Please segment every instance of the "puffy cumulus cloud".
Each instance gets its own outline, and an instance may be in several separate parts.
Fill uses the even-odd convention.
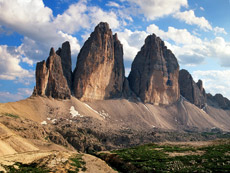
[[[67,10],[63,15],[67,22],[60,23],[62,22],[59,16],[55,19],[52,14],[52,10],[44,6],[43,0],[28,0],[26,1],[20,0],[15,1],[11,0],[8,1],[0,1],[0,24],[24,36],[23,40],[21,45],[16,49],[20,51],[21,55],[24,56],[23,62],[27,63],[31,65],[32,61],[35,62],[42,59],[46,58],[48,54],[49,50],[51,46],[57,49],[63,41],[70,41],[73,53],[77,54],[80,48],[80,46],[77,39],[64,31],[62,32],[63,26],[70,28],[71,32],[71,26],[67,17],[65,18],[66,14],[69,14],[73,7],[71,5],[69,11]],[[84,17],[80,14],[84,12],[84,2],[80,1],[78,4],[80,9],[76,9],[81,17],[78,18],[84,19]],[[71,16],[76,17],[77,15]],[[79,24],[75,26],[76,28]]]
[[[228,67],[230,67],[230,63],[229,59],[230,55],[230,43],[225,41],[225,39],[221,37],[216,37],[216,38],[208,42],[205,42],[205,44],[209,50],[207,55],[210,57],[212,57],[217,58],[220,62],[221,66]]]
[[[188,7],[188,3],[187,0],[148,0],[121,0],[124,1],[128,1],[131,5],[132,6],[138,10],[132,11],[132,13],[136,11],[140,13],[144,14],[145,17],[150,20],[154,20],[161,17],[172,14],[180,10],[181,7]]]
[[[117,20],[117,15],[113,11],[107,12],[103,11],[101,8],[97,7],[89,7],[89,11],[88,15],[89,15],[91,21],[90,21],[92,25],[93,26],[97,25],[99,22],[104,21],[102,22],[107,22],[109,24],[110,28],[115,29],[119,27],[120,25],[118,18]]]
[[[75,58],[80,49],[80,45],[76,37],[72,35],[82,29],[90,30],[97,24],[102,20],[109,23],[111,28],[118,28],[120,24],[116,14],[112,11],[107,12],[98,7],[88,5],[86,0],[81,0],[69,6],[69,8],[61,14],[57,15],[57,17],[54,17],[50,8],[44,6],[43,0],[25,0],[27,1],[19,0],[16,1],[12,0],[7,1],[0,1],[0,25],[5,27],[24,36],[22,43],[17,49],[20,49],[20,54],[26,57],[23,62],[29,63],[31,66],[31,62],[35,62],[43,59],[47,57],[50,47],[54,47],[56,49],[60,46],[62,42],[69,41],[71,45],[71,50]]]
[[[198,79],[199,79],[203,80],[204,84],[204,87],[207,93],[211,93],[213,95],[217,94],[215,93],[220,93],[224,96],[229,98],[227,99],[230,99],[230,78],[225,77],[228,76],[230,76],[230,70],[210,70],[208,71],[194,71],[192,74],[194,80],[198,81]]]
[[[208,20],[207,20],[203,17],[196,17],[196,16],[193,10],[188,10],[190,11],[178,12],[173,15],[173,17],[185,22],[186,23],[190,25],[196,25],[200,27],[202,29],[206,31],[208,30],[212,30],[212,26],[210,24]]]
[[[1,47],[0,45],[0,79],[5,80],[18,80],[16,81],[25,80],[31,80],[31,78],[34,78],[34,73],[33,71],[29,71],[25,69],[24,69],[20,66],[21,58],[19,55],[14,55],[10,54],[8,50],[6,45],[2,45]]]
[[[58,29],[64,32],[71,34],[75,32],[80,30],[82,28],[90,28],[89,17],[86,13],[87,11],[87,2],[86,0],[82,0],[77,3],[70,5],[68,9],[62,14],[58,14],[53,23]]]
[[[127,60],[133,60],[135,57],[137,53],[143,45],[144,43],[144,41],[148,34],[144,31],[133,31],[126,29],[122,32],[118,32],[118,38],[121,42],[123,44],[124,54],[124,59]]]
[[[223,37],[217,37],[211,40],[203,39],[205,40],[203,40],[192,34],[187,30],[185,29],[177,29],[173,27],[168,27],[168,31],[164,31],[154,24],[147,26],[146,32],[150,33],[154,33],[158,36],[160,36],[165,42],[166,40],[166,45],[171,49],[178,59],[180,63],[180,64],[192,66],[199,64],[202,64],[205,60],[207,58],[215,58],[219,60],[220,64],[220,65],[228,67],[230,66],[229,58],[230,56],[230,43],[225,41]]]
[[[151,33],[155,33],[156,35],[161,37],[162,39],[167,40],[172,40],[177,44],[193,44],[191,43],[198,44],[199,44],[203,41],[197,37],[193,35],[186,29],[177,29],[173,27],[168,27],[168,31],[166,32],[160,29],[159,28],[159,27],[154,24],[152,24],[147,27],[146,31],[151,34]]]
[[[215,35],[220,34],[225,34],[226,36],[227,33],[224,28],[219,27],[215,27],[213,30]]]
[[[1,0],[0,3],[0,21],[6,25],[15,27],[17,23],[21,25],[17,25],[18,29],[22,28],[29,23],[34,24],[36,27],[37,23],[44,24],[51,21],[53,16],[52,15],[52,10],[47,7],[45,7],[43,1],[41,0],[16,0],[18,1],[12,0]]]
[[[11,102],[20,100],[25,99],[25,98],[30,96],[31,95],[33,90],[29,88],[18,88],[16,93],[5,92],[0,91],[0,103],[5,103],[11,101]]]

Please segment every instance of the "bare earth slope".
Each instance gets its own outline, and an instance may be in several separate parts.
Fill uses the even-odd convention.
[[[65,172],[71,168],[70,158],[77,154],[76,150],[90,153],[93,151],[107,150],[126,147],[156,141],[161,141],[160,138],[170,139],[177,140],[179,138],[183,140],[184,131],[191,130],[198,132],[207,131],[215,128],[230,132],[230,111],[208,106],[201,109],[187,101],[182,97],[175,104],[158,106],[150,104],[145,104],[139,101],[135,101],[124,99],[116,99],[88,102],[82,102],[72,96],[70,100],[59,100],[43,97],[36,96],[21,101],[9,103],[0,104],[0,170],[5,171],[4,165],[12,165],[18,162],[22,164],[30,164],[35,163],[41,166],[49,166],[49,169],[55,172],[58,170]],[[82,158],[86,163],[87,172],[113,172],[113,170],[103,161],[93,156],[84,154]],[[159,130],[166,131],[166,133],[174,132],[170,138],[161,137]],[[66,161],[59,159],[64,157]]]
[[[41,97],[33,97],[17,102],[0,104],[0,113],[12,113],[17,115],[40,123],[44,121],[50,122],[46,119],[56,119],[61,118],[70,120],[73,119],[83,119],[89,117],[104,124],[106,123],[109,128],[114,129],[124,127],[130,128],[135,130],[148,129],[153,127],[157,128],[175,130],[179,130],[187,128],[195,128],[202,130],[215,127],[226,131],[230,131],[230,112],[226,110],[218,109],[207,105],[204,110],[198,108],[194,105],[188,102],[182,98],[174,104],[168,105],[158,106],[150,104],[144,104],[141,102],[131,101],[124,99],[118,99],[98,101],[88,102],[82,102],[73,97],[69,100],[58,100]],[[74,111],[78,111],[76,115],[71,115],[71,106]]]

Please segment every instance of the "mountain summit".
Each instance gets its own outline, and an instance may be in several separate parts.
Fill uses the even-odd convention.
[[[142,101],[146,103],[161,104],[170,104],[176,102],[179,98],[179,87],[178,82],[179,70],[179,66],[177,60],[171,51],[165,46],[163,41],[158,37],[153,34],[147,37],[144,45],[138,53],[133,61],[131,70],[130,74],[128,78],[131,88],[134,92]]]
[[[101,22],[95,29],[81,49],[77,59],[76,67],[74,71],[73,92],[75,96],[79,99],[83,101],[100,100],[118,97],[122,97],[123,84],[125,76],[124,75],[123,52],[123,47],[118,39],[116,34],[112,36],[112,32],[107,23]]]
[[[206,93],[201,80],[196,83],[189,72],[183,69],[179,71],[178,61],[172,52],[167,48],[162,40],[154,34],[150,35],[145,39],[145,43],[137,54],[132,64],[131,71],[127,79],[125,76],[123,53],[123,47],[118,38],[117,34],[113,34],[107,23],[101,22],[96,27],[82,47],[78,56],[75,70],[72,72],[71,50],[69,42],[62,43],[62,47],[55,51],[52,47],[47,61],[38,62],[36,68],[36,85],[34,89],[33,95],[37,95],[50,97],[58,99],[69,99],[71,95],[82,101],[106,100],[116,98],[122,98],[134,100],[140,100],[144,103],[148,103],[156,105],[162,104],[167,105],[175,103],[180,100],[180,96],[183,96],[186,100],[200,108],[205,108],[207,104],[211,105],[217,108],[230,110],[230,101],[226,98],[219,94],[214,96]]]

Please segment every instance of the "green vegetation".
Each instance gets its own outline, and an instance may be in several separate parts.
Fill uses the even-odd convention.
[[[9,113],[5,113],[2,115],[14,118],[19,118],[19,116],[14,114]]]
[[[25,165],[27,164],[16,163],[16,164],[12,166],[8,166],[4,168],[8,171],[6,172],[15,173],[46,173],[51,172],[48,169],[40,167],[36,167],[38,166],[35,164]]]
[[[210,146],[196,147],[188,145],[165,145],[151,144],[143,145],[126,149],[112,151],[111,154],[102,153],[98,155],[101,158],[116,169],[121,172],[159,172],[230,172],[230,140],[226,140],[224,141],[220,141]]]
[[[78,154],[73,157],[69,159],[73,162],[70,164],[74,167],[71,168],[75,170],[74,171],[70,170],[68,172],[70,173],[79,172],[80,168],[82,172],[83,171],[86,171],[86,167],[84,165],[86,164],[84,160],[83,162],[82,155],[80,154]]]

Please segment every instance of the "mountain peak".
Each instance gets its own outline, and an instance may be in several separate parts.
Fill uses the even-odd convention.
[[[109,25],[106,23],[102,22],[96,26],[94,32],[90,36],[81,49],[77,59],[76,67],[74,72],[73,91],[75,96],[79,99],[87,101],[92,100],[100,100],[117,97],[121,97],[122,95],[124,76],[123,51],[122,45],[117,38],[115,40]]]
[[[179,66],[177,60],[170,50],[168,50],[163,41],[158,37],[157,38],[155,34],[151,34],[145,39],[145,43],[134,59],[129,77],[128,77],[131,88],[140,99],[144,102],[156,104],[169,104],[174,102],[179,99],[179,88],[178,84]]]

